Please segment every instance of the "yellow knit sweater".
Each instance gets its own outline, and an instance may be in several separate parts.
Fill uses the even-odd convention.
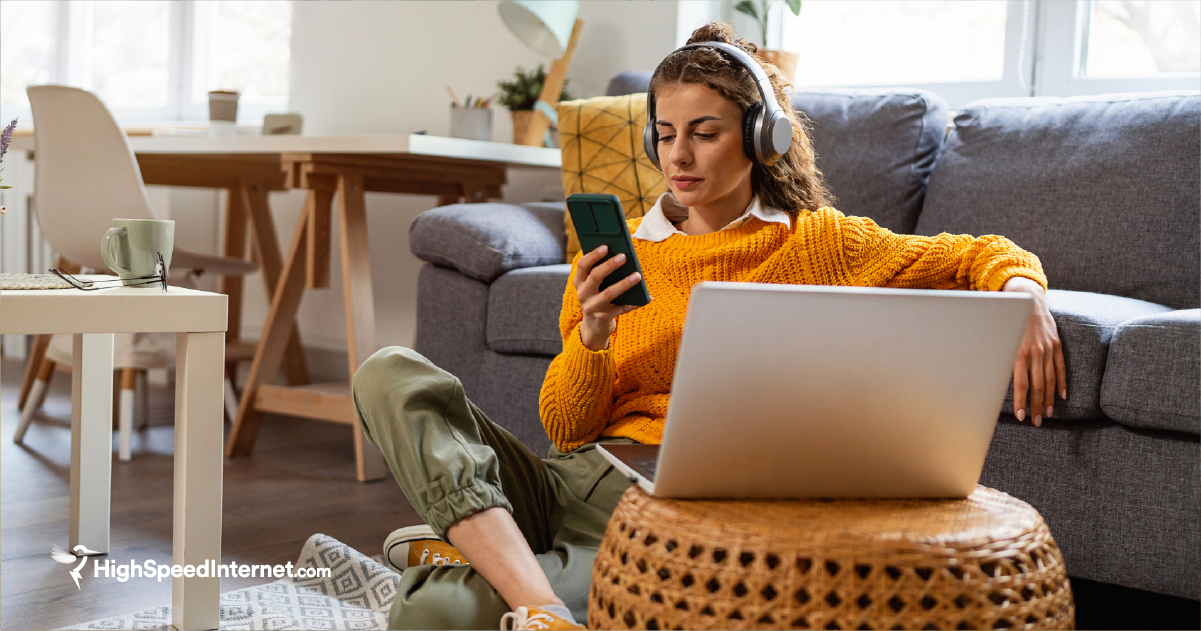
[[[695,236],[674,235],[661,242],[633,241],[653,302],[620,317],[607,349],[595,353],[583,345],[579,330],[582,314],[572,282],[566,286],[560,320],[563,349],[549,367],[540,396],[540,416],[552,442],[565,453],[603,436],[625,436],[646,444],[660,444],[691,287],[702,280],[772,283],[997,291],[1013,276],[1032,278],[1046,289],[1047,283],[1038,258],[1003,237],[941,234],[933,237],[894,234],[868,218],[847,216],[829,207],[813,211],[801,211],[789,227],[754,218],[741,227]],[[632,233],[642,219],[627,222]],[[578,254],[572,264],[571,278],[580,258]]]

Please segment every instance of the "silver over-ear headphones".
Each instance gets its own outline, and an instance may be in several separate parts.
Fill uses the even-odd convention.
[[[750,71],[760,92],[762,100],[754,104],[746,111],[743,123],[743,138],[744,150],[750,161],[766,166],[771,166],[786,154],[791,145],[793,129],[790,118],[777,103],[771,83],[761,66],[749,55],[737,47],[723,42],[706,41],[690,44],[680,48],[712,47],[726,53]],[[662,172],[662,167],[657,153],[658,135],[657,130],[654,98],[648,93],[647,121],[643,137],[645,152],[651,163]]]

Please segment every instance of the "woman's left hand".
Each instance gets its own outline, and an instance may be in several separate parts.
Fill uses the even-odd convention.
[[[1013,385],[1013,397],[1014,415],[1022,422],[1030,410],[1034,426],[1041,426],[1043,415],[1052,416],[1055,395],[1057,390],[1062,400],[1067,398],[1066,373],[1061,344],[1055,323],[1047,307],[1044,292],[1040,284],[1028,278],[1016,276],[1008,279],[1001,291],[1026,291],[1034,297],[1035,303],[1028,321],[1014,368]],[[1029,390],[1029,408],[1026,404]]]

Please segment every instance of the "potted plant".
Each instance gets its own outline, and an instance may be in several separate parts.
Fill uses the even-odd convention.
[[[799,57],[798,53],[779,50],[768,50],[766,46],[768,25],[768,12],[775,0],[743,0],[735,5],[734,9],[755,19],[761,29],[762,47],[758,53],[767,61],[777,67],[787,80],[794,81],[797,61]],[[798,16],[801,9],[801,0],[784,0],[794,15]]]
[[[518,143],[524,136],[534,112],[535,103],[540,96],[546,77],[546,71],[543,64],[539,64],[537,69],[528,73],[519,66],[516,71],[516,78],[512,81],[498,81],[499,89],[498,101],[512,112],[513,121],[514,143]],[[567,89],[569,81],[565,79],[560,97],[561,101],[573,100]]]

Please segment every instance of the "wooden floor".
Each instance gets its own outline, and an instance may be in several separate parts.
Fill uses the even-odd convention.
[[[170,603],[171,580],[132,579],[124,583],[84,573],[78,590],[65,567],[49,557],[52,544],[67,549],[70,440],[70,376],[57,373],[41,416],[32,423],[22,446],[11,441],[19,419],[16,404],[23,363],[5,360],[0,367],[0,629],[49,629]],[[316,532],[329,535],[368,555],[378,554],[389,531],[421,522],[390,475],[382,480],[365,483],[356,482],[351,430],[345,425],[267,416],[251,457],[225,460],[222,562],[281,564],[296,561],[305,541]],[[173,393],[166,388],[151,388],[150,427],[134,434],[132,461],[122,462],[116,459],[116,430],[113,437],[111,549],[107,557],[120,564],[150,560],[170,564],[172,545],[173,439]],[[222,579],[222,593],[272,579]]]

